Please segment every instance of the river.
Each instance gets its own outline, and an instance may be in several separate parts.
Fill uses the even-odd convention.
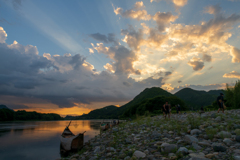
[[[60,154],[60,136],[64,129],[68,125],[69,121],[36,121],[32,122],[28,121],[26,122],[8,122],[0,123],[0,160],[54,160],[61,157]],[[86,142],[90,139],[96,136],[100,132],[99,127],[102,120],[73,120],[69,128],[75,134],[81,133],[85,131],[84,138],[84,142]]]

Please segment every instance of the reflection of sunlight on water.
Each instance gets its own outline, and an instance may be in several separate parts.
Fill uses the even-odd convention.
[[[46,159],[52,159],[46,154],[51,151],[51,156],[55,155],[55,159],[56,158],[60,157],[59,152],[60,137],[62,132],[69,123],[69,121],[45,121],[41,122],[24,122],[0,123],[0,143],[1,141],[0,149],[0,153],[1,157],[5,157],[5,159],[12,159],[8,157],[14,155],[12,154],[16,154],[15,156],[25,157],[21,159],[27,159],[26,156],[30,156],[29,151],[33,152],[32,155],[37,156],[43,157]],[[86,142],[100,133],[99,127],[102,120],[73,120],[69,128],[74,134],[82,133],[86,131],[84,134],[84,142]],[[34,159],[34,157],[29,157],[29,159]],[[46,147],[48,150],[45,154]]]

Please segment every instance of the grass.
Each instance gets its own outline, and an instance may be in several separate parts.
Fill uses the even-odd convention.
[[[236,135],[240,135],[240,129],[236,129],[235,131]]]
[[[207,129],[205,130],[210,140],[211,139],[212,140],[213,139],[215,134],[217,133],[218,129],[214,128],[210,128],[212,129]]]
[[[190,114],[190,115],[187,116],[187,122],[191,125],[191,129],[193,129],[198,128],[198,127],[201,123],[202,119],[201,121],[201,117],[199,117],[195,118],[194,116]]]

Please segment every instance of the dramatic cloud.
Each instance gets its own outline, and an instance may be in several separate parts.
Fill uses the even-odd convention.
[[[113,62],[107,63],[104,67],[106,71],[97,72],[93,65],[87,62],[86,58],[79,54],[71,55],[69,52],[62,56],[58,55],[52,55],[49,53],[44,53],[42,57],[38,53],[37,46],[28,45],[24,46],[14,41],[14,43],[9,45],[5,43],[0,43],[0,59],[2,60],[0,64],[0,97],[8,96],[8,100],[19,98],[23,100],[17,104],[10,101],[6,104],[13,106],[15,109],[22,108],[29,109],[33,103],[52,104],[61,108],[81,107],[85,104],[108,102],[124,102],[128,101],[147,87],[151,87],[153,86],[160,87],[165,84],[165,79],[172,73],[167,71],[162,73],[161,76],[144,79],[138,82],[130,77],[129,74],[140,75],[140,70],[133,68],[133,64],[138,58],[135,52],[121,45],[106,47],[102,44],[98,44],[95,48],[94,44],[93,49],[110,57]],[[4,39],[6,39],[6,32],[2,29]],[[2,99],[1,97],[0,103],[7,103]]]
[[[203,69],[204,67],[204,62],[202,62],[200,58],[193,57],[188,63],[188,65],[192,66],[194,71],[199,71]]]
[[[232,71],[232,72],[224,74],[223,77],[226,78],[236,78],[240,79],[240,73],[236,72],[237,71]]]
[[[161,32],[165,31],[165,29],[168,23],[169,24],[170,22],[174,22],[178,17],[178,16],[171,15],[173,14],[170,12],[164,13],[166,12],[158,12],[153,16],[153,20],[155,20],[157,24],[158,28],[159,31]]]
[[[136,32],[132,26],[131,27],[130,25],[129,30],[123,30],[121,31],[122,35],[125,35],[124,39],[122,40],[127,43],[129,47],[134,49],[135,50],[139,50],[141,45],[144,43],[143,35],[143,31],[144,30],[140,29],[137,31]]]

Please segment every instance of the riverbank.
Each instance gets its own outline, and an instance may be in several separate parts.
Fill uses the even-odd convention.
[[[136,159],[144,159],[148,160],[163,159],[200,160],[216,159],[221,160],[236,160],[240,159],[240,110],[227,110],[224,114],[220,113],[216,113],[216,111],[207,112],[200,115],[199,113],[190,113],[178,115],[174,114],[170,119],[165,120],[162,115],[153,117],[139,117],[134,121],[123,123],[112,129],[102,133],[89,141],[83,149],[79,153],[65,159],[74,160],[117,159],[131,160]]]

